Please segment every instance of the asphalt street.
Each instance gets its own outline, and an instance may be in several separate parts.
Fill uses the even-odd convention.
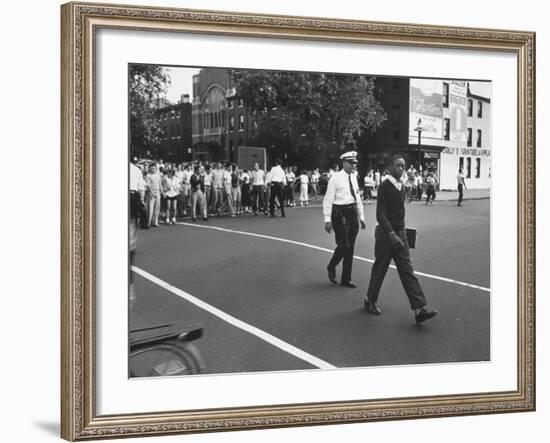
[[[384,365],[490,361],[490,199],[465,202],[464,207],[457,207],[455,202],[437,202],[432,206],[414,202],[407,205],[407,226],[418,229],[417,249],[411,250],[413,264],[431,307],[439,311],[439,316],[420,326],[416,325],[396,270],[389,270],[381,290],[379,304],[384,313],[378,317],[364,312],[363,303],[374,255],[375,204],[365,206],[367,229],[360,232],[356,243],[353,278],[358,287],[351,289],[331,284],[326,277],[326,267],[335,244],[333,235],[325,233],[321,207],[288,208],[286,218],[245,215],[236,218],[214,217],[207,222],[183,220],[178,224],[140,231],[135,265],[137,302],[130,314],[130,329],[179,320],[201,322],[205,335],[196,342],[205,363],[205,373],[221,373],[310,369],[322,367],[360,367]]]

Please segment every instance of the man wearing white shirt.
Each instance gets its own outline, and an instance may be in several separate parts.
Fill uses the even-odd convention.
[[[216,163],[214,168],[212,171],[212,209],[215,213],[223,203],[223,179],[224,171],[222,167],[221,163]]]
[[[337,283],[336,274],[336,266],[343,260],[343,265],[341,277],[341,285],[350,288],[355,288],[356,286],[351,279],[352,266],[355,242],[359,229],[359,221],[362,230],[366,229],[363,206],[360,197],[356,174],[357,162],[357,152],[351,150],[340,157],[343,163],[343,170],[334,173],[329,181],[323,201],[323,212],[326,232],[330,234],[333,228],[337,246],[327,268],[329,280],[333,283]]]
[[[269,174],[268,183],[271,187],[270,198],[270,213],[271,217],[275,217],[274,208],[275,210],[275,197],[279,201],[281,213],[281,217],[285,217],[284,202],[284,189],[286,185],[286,176],[284,171],[281,166],[281,159],[276,159],[276,165],[272,167]]]
[[[265,172],[259,168],[259,164],[255,162],[254,168],[251,174],[252,176],[252,206],[254,215],[257,215],[259,209],[264,212],[265,215],[267,215],[267,210],[265,196]]]
[[[212,186],[213,180],[211,168],[208,164],[205,168],[203,176],[204,186],[205,189],[204,194],[206,204],[207,212],[211,201],[212,193]]]
[[[222,179],[223,192],[222,203],[218,211],[219,216],[223,215],[227,206],[230,216],[235,218],[235,211],[234,202],[232,196],[232,186],[231,167],[231,163],[225,163],[225,170],[223,170]]]
[[[191,190],[190,183],[190,179],[193,174],[190,164],[186,164],[183,171],[181,175],[180,186],[181,191],[183,215],[187,215],[187,207],[190,206]]]

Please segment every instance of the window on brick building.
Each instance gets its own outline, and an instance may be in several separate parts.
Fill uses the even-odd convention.
[[[244,116],[245,115],[241,114],[239,116],[239,131],[244,131]]]
[[[445,82],[443,84],[443,107],[449,107],[449,84]]]

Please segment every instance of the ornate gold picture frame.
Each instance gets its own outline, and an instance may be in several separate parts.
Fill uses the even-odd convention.
[[[372,22],[335,19],[298,17],[81,3],[64,4],[61,9],[62,25],[62,116],[61,238],[62,290],[61,435],[71,441],[88,439],[313,425],[528,411],[535,410],[535,34],[531,32]],[[369,44],[444,49],[464,49],[510,53],[517,57],[517,165],[517,289],[517,362],[517,389],[505,391],[390,398],[222,408],[210,408],[176,411],[171,410],[136,413],[129,411],[116,415],[97,415],[96,364],[96,252],[101,246],[96,237],[96,187],[97,173],[95,161],[96,74],[95,69],[96,33],[99,29],[239,37],[248,37],[340,43]]]

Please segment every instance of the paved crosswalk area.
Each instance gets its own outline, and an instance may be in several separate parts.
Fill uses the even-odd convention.
[[[204,360],[206,373],[224,373],[386,365],[485,361],[490,359],[490,239],[489,212],[490,199],[469,202],[467,206],[457,207],[451,202],[439,202],[430,208],[416,202],[407,205],[407,225],[418,229],[418,248],[412,251],[413,264],[431,306],[441,312],[436,318],[421,326],[416,325],[395,269],[389,270],[380,295],[381,317],[375,317],[364,312],[363,301],[374,256],[375,205],[366,206],[367,231],[360,231],[356,246],[353,275],[357,290],[330,284],[326,276],[326,266],[334,246],[334,237],[324,232],[320,207],[288,209],[286,218],[244,215],[235,218],[217,217],[195,223],[183,219],[179,224],[140,231],[135,268],[137,302],[131,312],[131,328],[179,320],[201,322],[205,335],[196,342]]]

